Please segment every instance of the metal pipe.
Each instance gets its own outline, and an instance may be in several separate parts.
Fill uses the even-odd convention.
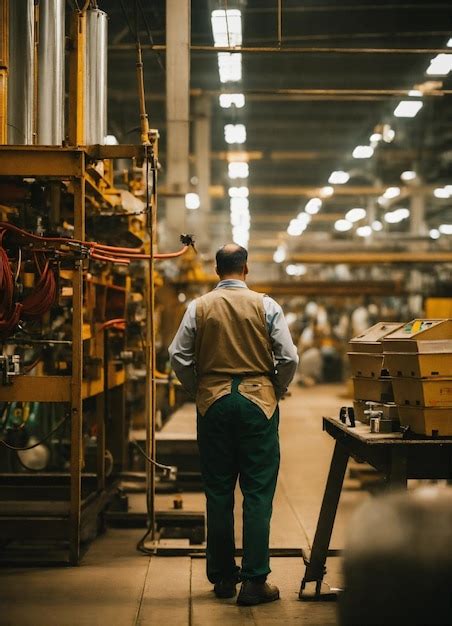
[[[216,47],[212,45],[196,45],[192,44],[189,49],[193,52],[210,52],[219,53],[223,52],[236,53],[248,53],[265,54],[270,53],[293,54],[347,54],[358,55],[362,54],[373,55],[377,55],[382,54],[386,55],[397,54],[418,55],[443,54],[452,54],[448,48],[397,48],[393,47],[389,48],[355,47],[315,47],[293,46],[282,47],[272,46],[241,46],[232,47],[226,46],[220,47]],[[168,46],[157,44],[158,45],[144,44],[141,50],[152,50],[156,52],[166,52]],[[135,50],[135,44],[115,44],[109,47],[112,50],[118,51]]]
[[[64,138],[64,109],[65,87],[65,0],[41,0],[40,4],[39,25],[39,59],[38,82],[38,143],[45,145],[62,145]]]
[[[85,81],[86,89],[85,124],[85,137],[86,145],[103,144],[107,133],[107,14],[99,9],[86,11],[86,77]]]
[[[35,56],[34,47],[35,33],[34,0],[14,0],[9,7],[9,60],[8,83],[8,115],[7,119],[9,144],[33,144],[34,74],[34,60]]]

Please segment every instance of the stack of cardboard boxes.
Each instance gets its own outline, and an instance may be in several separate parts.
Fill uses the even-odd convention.
[[[385,412],[391,411],[389,406],[393,399],[392,381],[385,368],[383,350],[383,340],[387,335],[403,326],[398,322],[379,322],[360,335],[352,339],[349,344],[350,350],[348,354],[353,376],[355,418],[364,423],[369,423],[369,417],[365,412],[369,409],[367,402],[375,402],[386,406]]]
[[[452,319],[432,320],[417,319],[394,330],[383,337],[384,367],[391,377],[395,403],[397,404],[401,426],[409,426],[414,433],[432,436],[452,436]]]

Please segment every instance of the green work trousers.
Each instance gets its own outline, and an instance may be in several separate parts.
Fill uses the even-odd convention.
[[[269,572],[269,537],[272,503],[276,485],[280,459],[278,430],[279,420],[279,409],[269,420],[257,405],[239,394],[237,388],[241,378],[233,377],[232,393],[217,400],[202,417],[198,412],[198,442],[202,472],[207,500],[207,575],[210,582],[215,583],[222,579],[230,577],[238,571],[235,560],[234,512],[234,491],[238,477],[243,497],[243,558],[240,576],[242,580],[257,579],[264,580]]]

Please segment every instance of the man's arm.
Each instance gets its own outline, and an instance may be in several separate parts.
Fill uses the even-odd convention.
[[[299,361],[296,348],[293,343],[287,323],[280,305],[271,298],[266,296],[264,299],[264,305],[267,324],[270,336],[273,353],[275,361],[275,374],[273,380],[277,397],[280,398],[286,391],[295,374]]]
[[[195,365],[195,346],[196,324],[196,303],[194,300],[187,308],[178,330],[171,344],[168,349],[170,357],[170,363],[177,377],[186,391],[192,396],[196,396],[197,384]]]

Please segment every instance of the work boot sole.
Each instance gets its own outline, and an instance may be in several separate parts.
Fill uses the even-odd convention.
[[[237,592],[235,589],[234,591],[230,591],[226,592],[227,591],[220,592],[214,591],[216,597],[220,599],[229,599],[235,597],[235,596]]]
[[[280,594],[278,590],[274,595],[265,597],[261,596],[253,595],[239,595],[237,599],[237,604],[243,606],[252,606],[264,603],[272,602],[280,599]]]

